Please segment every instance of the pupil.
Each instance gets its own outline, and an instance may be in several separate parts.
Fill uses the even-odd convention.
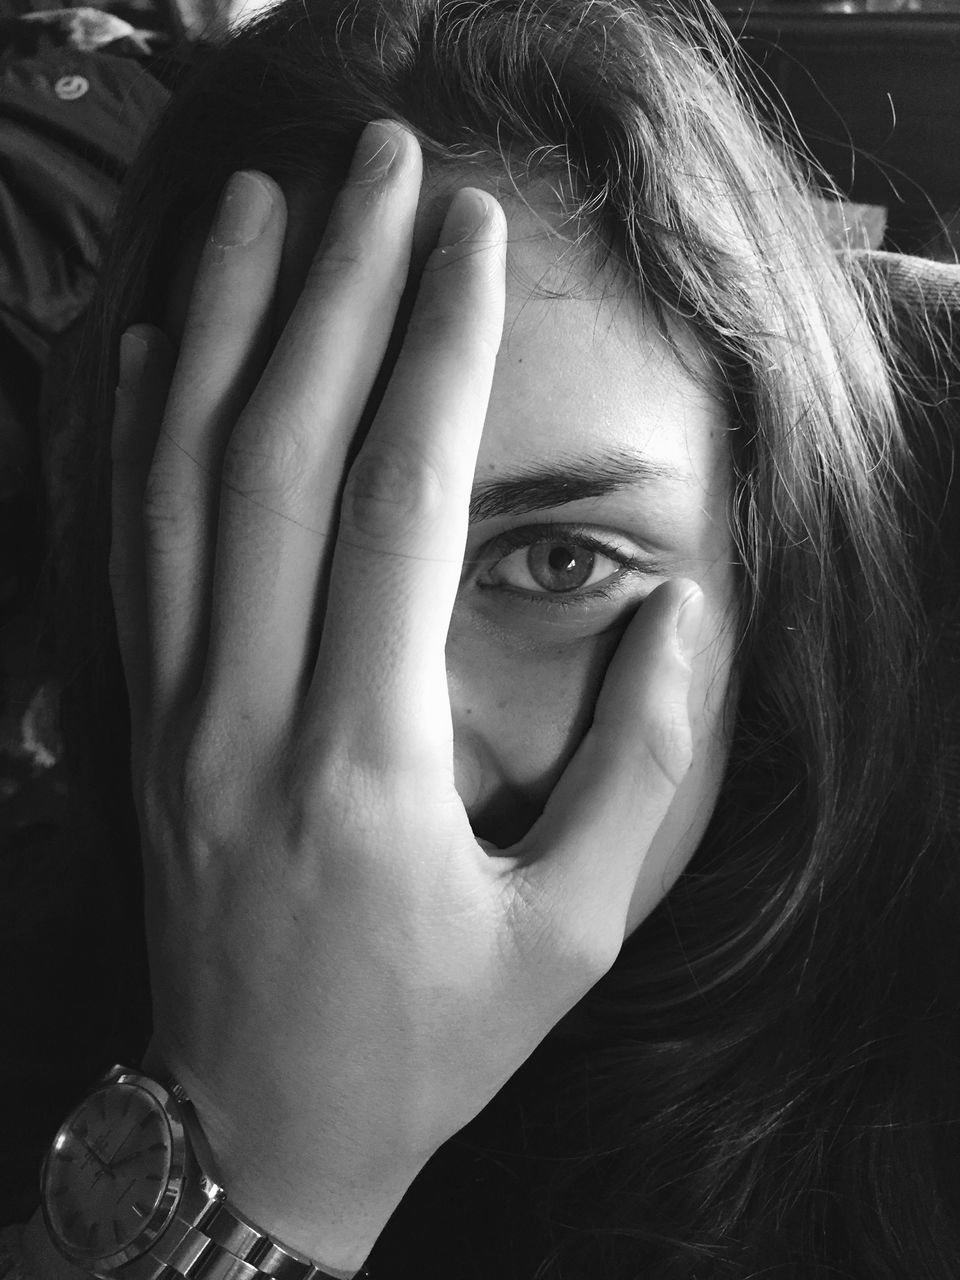
[[[528,567],[532,578],[542,589],[554,592],[573,591],[583,586],[591,576],[595,561],[595,553],[569,544],[547,542],[534,544],[528,554]]]
[[[568,548],[560,547],[550,551],[548,559],[550,570],[557,573],[569,573],[576,567],[576,557]]]

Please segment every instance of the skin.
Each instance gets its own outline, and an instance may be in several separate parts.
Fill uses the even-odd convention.
[[[167,322],[179,352],[153,328],[124,341],[115,425],[111,578],[131,707],[133,775],[144,843],[155,1034],[146,1067],[173,1073],[194,1102],[218,1180],[251,1219],[337,1276],[355,1273],[424,1162],[487,1103],[548,1032],[599,979],[696,849],[715,802],[726,757],[735,572],[727,519],[727,424],[720,399],[686,371],[627,295],[572,272],[570,257],[536,217],[474,188],[450,200],[421,202],[421,155],[411,135],[389,123],[369,127],[314,257],[315,210],[284,196],[262,176],[227,205],[242,212],[258,189],[269,196],[259,234],[227,248],[221,224],[203,246],[187,306],[177,301],[194,269],[188,253]],[[470,493],[547,466],[569,476],[610,450],[641,452],[659,473],[640,489],[634,469],[615,490],[527,513],[468,520]],[[581,544],[584,531],[610,544],[588,579],[605,583],[548,605],[531,574],[530,543]],[[531,285],[577,281],[572,298],[534,297]],[[516,529],[548,527],[517,548]]]
[[[507,215],[508,237],[504,328],[476,467],[475,488],[544,470],[578,472],[608,452],[634,453],[673,476],[625,484],[609,494],[540,508],[528,514],[471,521],[464,556],[464,580],[452,612],[446,646],[456,785],[477,836],[496,847],[510,846],[530,829],[589,724],[603,674],[627,622],[643,599],[670,576],[693,580],[704,593],[704,611],[690,695],[695,740],[692,764],[649,851],[631,899],[627,930],[631,934],[673,883],[699,845],[716,801],[728,752],[731,660],[736,599],[735,554],[728,521],[729,477],[728,413],[692,337],[680,328],[671,335],[683,354],[684,368],[629,283],[593,270],[565,233],[551,193],[543,190],[518,198],[507,183],[476,173],[474,179],[498,198]],[[649,570],[623,582],[613,599],[586,598],[590,587],[566,597],[564,608],[544,608],[548,594],[530,578],[521,546],[499,572],[504,585],[526,586],[531,598],[482,590],[482,569],[491,560],[491,543],[508,531],[535,526],[585,529],[629,555],[648,545]],[[330,214],[334,197],[294,187],[287,195],[288,218],[272,328],[279,333],[291,316]],[[410,279],[400,303],[384,364],[395,361],[421,276],[456,186],[425,175],[413,230]],[[176,348],[182,341],[204,240],[198,236],[182,255],[169,295],[164,328]]]

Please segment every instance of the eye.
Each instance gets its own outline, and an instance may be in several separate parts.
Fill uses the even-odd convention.
[[[569,525],[545,524],[510,529],[490,540],[465,566],[465,572],[490,601],[499,598],[503,603],[528,604],[568,609],[578,606],[585,610],[628,594],[634,595],[637,583],[660,569],[634,547],[622,545],[623,539],[604,530]]]
[[[485,583],[510,587],[517,590],[555,594],[565,594],[595,587],[617,577],[625,567],[623,561],[595,549],[572,537],[553,537],[536,541],[510,552],[489,569],[484,576]]]

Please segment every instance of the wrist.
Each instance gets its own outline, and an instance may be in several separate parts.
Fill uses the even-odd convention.
[[[223,1189],[231,1206],[279,1243],[312,1260],[320,1268],[335,1276],[352,1276],[360,1271],[386,1225],[422,1167],[422,1163],[390,1165],[387,1159],[372,1165],[362,1161],[337,1160],[336,1145],[319,1139],[313,1144],[315,1154],[307,1166],[290,1157],[297,1144],[286,1142],[280,1129],[271,1129],[269,1139],[242,1125],[231,1125],[228,1132],[212,1121],[208,1127],[200,1116],[204,1129],[203,1140],[213,1177]]]
[[[350,1280],[365,1273],[364,1265],[388,1220],[402,1197],[402,1190],[394,1199],[386,1200],[380,1194],[375,1198],[360,1188],[352,1190],[340,1183],[330,1191],[315,1186],[307,1198],[294,1179],[286,1181],[274,1176],[268,1177],[255,1173],[234,1177],[229,1180],[228,1202],[232,1209],[286,1249],[300,1255],[337,1280]],[[290,1195],[284,1193],[284,1187],[290,1187]]]
[[[365,1161],[350,1150],[340,1159],[336,1142],[319,1139],[306,1144],[310,1160],[303,1160],[303,1124],[283,1123],[275,1114],[267,1121],[263,1106],[225,1107],[191,1081],[184,1089],[191,1102],[188,1133],[201,1168],[223,1191],[228,1206],[262,1233],[339,1280],[350,1280],[360,1273],[381,1232],[425,1162],[399,1162],[391,1169],[389,1160]],[[155,1055],[149,1055],[142,1068],[159,1080],[169,1081],[172,1075]]]

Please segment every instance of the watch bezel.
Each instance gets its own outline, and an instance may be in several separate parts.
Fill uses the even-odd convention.
[[[155,1080],[131,1069],[119,1067],[113,1069],[70,1113],[58,1130],[44,1162],[41,1178],[41,1209],[50,1237],[60,1252],[70,1261],[89,1266],[96,1263],[98,1270],[111,1271],[145,1254],[168,1227],[182,1196],[187,1162],[187,1142],[181,1106],[173,1093]],[[170,1165],[166,1183],[152,1211],[134,1238],[121,1248],[108,1252],[98,1249],[85,1248],[63,1238],[52,1219],[48,1207],[48,1190],[52,1163],[56,1158],[59,1145],[69,1132],[77,1115],[87,1109],[97,1093],[119,1088],[135,1087],[149,1094],[158,1106],[166,1122],[169,1139]]]

